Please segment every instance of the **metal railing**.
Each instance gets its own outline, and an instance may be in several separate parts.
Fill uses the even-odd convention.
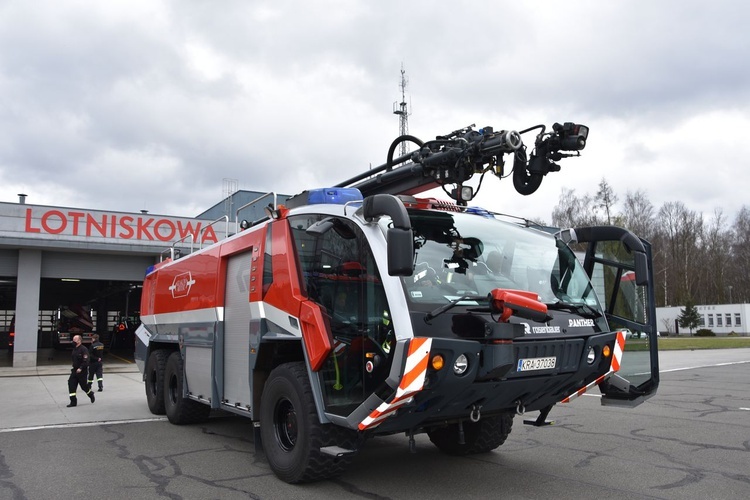
[[[276,210],[277,206],[277,194],[274,192],[268,192],[240,207],[235,211],[235,233],[240,231],[239,213],[244,209],[256,204],[267,197],[272,196],[273,200],[272,209]],[[251,225],[256,223],[263,219],[259,219],[251,222]]]
[[[181,257],[181,249],[176,247],[190,238],[189,254],[195,251],[196,241],[196,236],[192,232],[173,242],[171,246],[160,253],[160,262],[165,260],[165,256],[173,260],[175,260]],[[228,215],[225,215],[204,226],[198,231],[198,250],[202,249],[203,245],[203,233],[209,228],[220,222],[225,221],[224,239],[229,236],[229,219]]]

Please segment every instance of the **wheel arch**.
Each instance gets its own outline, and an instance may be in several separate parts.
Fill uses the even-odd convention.
[[[268,341],[264,341],[260,343],[253,367],[252,390],[253,408],[259,410],[253,412],[257,417],[260,413],[262,393],[270,373],[274,368],[282,364],[290,362],[303,362],[307,363],[302,343],[300,338],[290,338],[285,340],[276,339]]]

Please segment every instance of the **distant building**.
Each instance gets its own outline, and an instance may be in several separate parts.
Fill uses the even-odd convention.
[[[750,304],[723,304],[719,305],[695,305],[701,319],[698,329],[704,328],[712,331],[718,336],[726,336],[733,332],[742,336],[748,336],[748,321],[750,317]],[[657,328],[663,334],[675,335],[678,331],[682,335],[690,335],[689,329],[678,327],[677,320],[683,311],[684,307],[660,307],[656,308]]]
[[[290,195],[270,193],[264,193],[256,191],[240,190],[235,192],[197,216],[196,219],[203,219],[216,220],[223,217],[228,217],[228,222],[233,223],[245,220],[251,222],[259,220],[266,216],[261,206],[266,206],[270,203],[283,204],[289,197]],[[262,204],[253,204],[257,201],[262,201]]]

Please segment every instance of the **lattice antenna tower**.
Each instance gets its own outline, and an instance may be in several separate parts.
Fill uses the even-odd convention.
[[[228,216],[228,220],[232,221],[234,212],[233,205],[233,194],[238,191],[238,179],[223,178],[223,196],[225,208],[224,211],[226,216]]]
[[[408,83],[408,79],[405,75],[405,70],[402,63],[401,70],[401,77],[399,86],[401,90],[401,103],[395,102],[393,104],[393,113],[399,116],[399,136],[408,135],[408,116],[411,114],[408,109],[408,106],[405,100],[405,93]],[[408,141],[401,141],[399,148],[399,156],[407,155],[408,151]]]

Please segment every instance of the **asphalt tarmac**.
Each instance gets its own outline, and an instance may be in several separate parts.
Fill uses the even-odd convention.
[[[449,457],[438,452],[425,435],[417,435],[417,454],[410,453],[405,436],[397,435],[370,440],[345,475],[334,480],[299,486],[288,485],[275,478],[261,456],[255,453],[250,421],[234,416],[216,418],[197,426],[173,426],[148,411],[141,376],[132,362],[112,360],[104,368],[104,390],[93,405],[80,394],[78,407],[66,409],[68,365],[43,365],[24,375],[13,369],[0,369],[0,390],[4,400],[0,407],[0,498],[196,498],[297,498],[308,500],[361,497],[399,499],[443,498],[602,499],[654,498],[688,500],[749,498],[750,472],[747,468],[750,348],[709,351],[666,351],[660,356],[662,383],[656,396],[634,409],[602,407],[594,394],[555,408],[553,426],[537,428],[522,425],[522,417],[517,417],[509,441],[494,453],[463,458]],[[71,473],[70,450],[75,450],[79,477]]]

